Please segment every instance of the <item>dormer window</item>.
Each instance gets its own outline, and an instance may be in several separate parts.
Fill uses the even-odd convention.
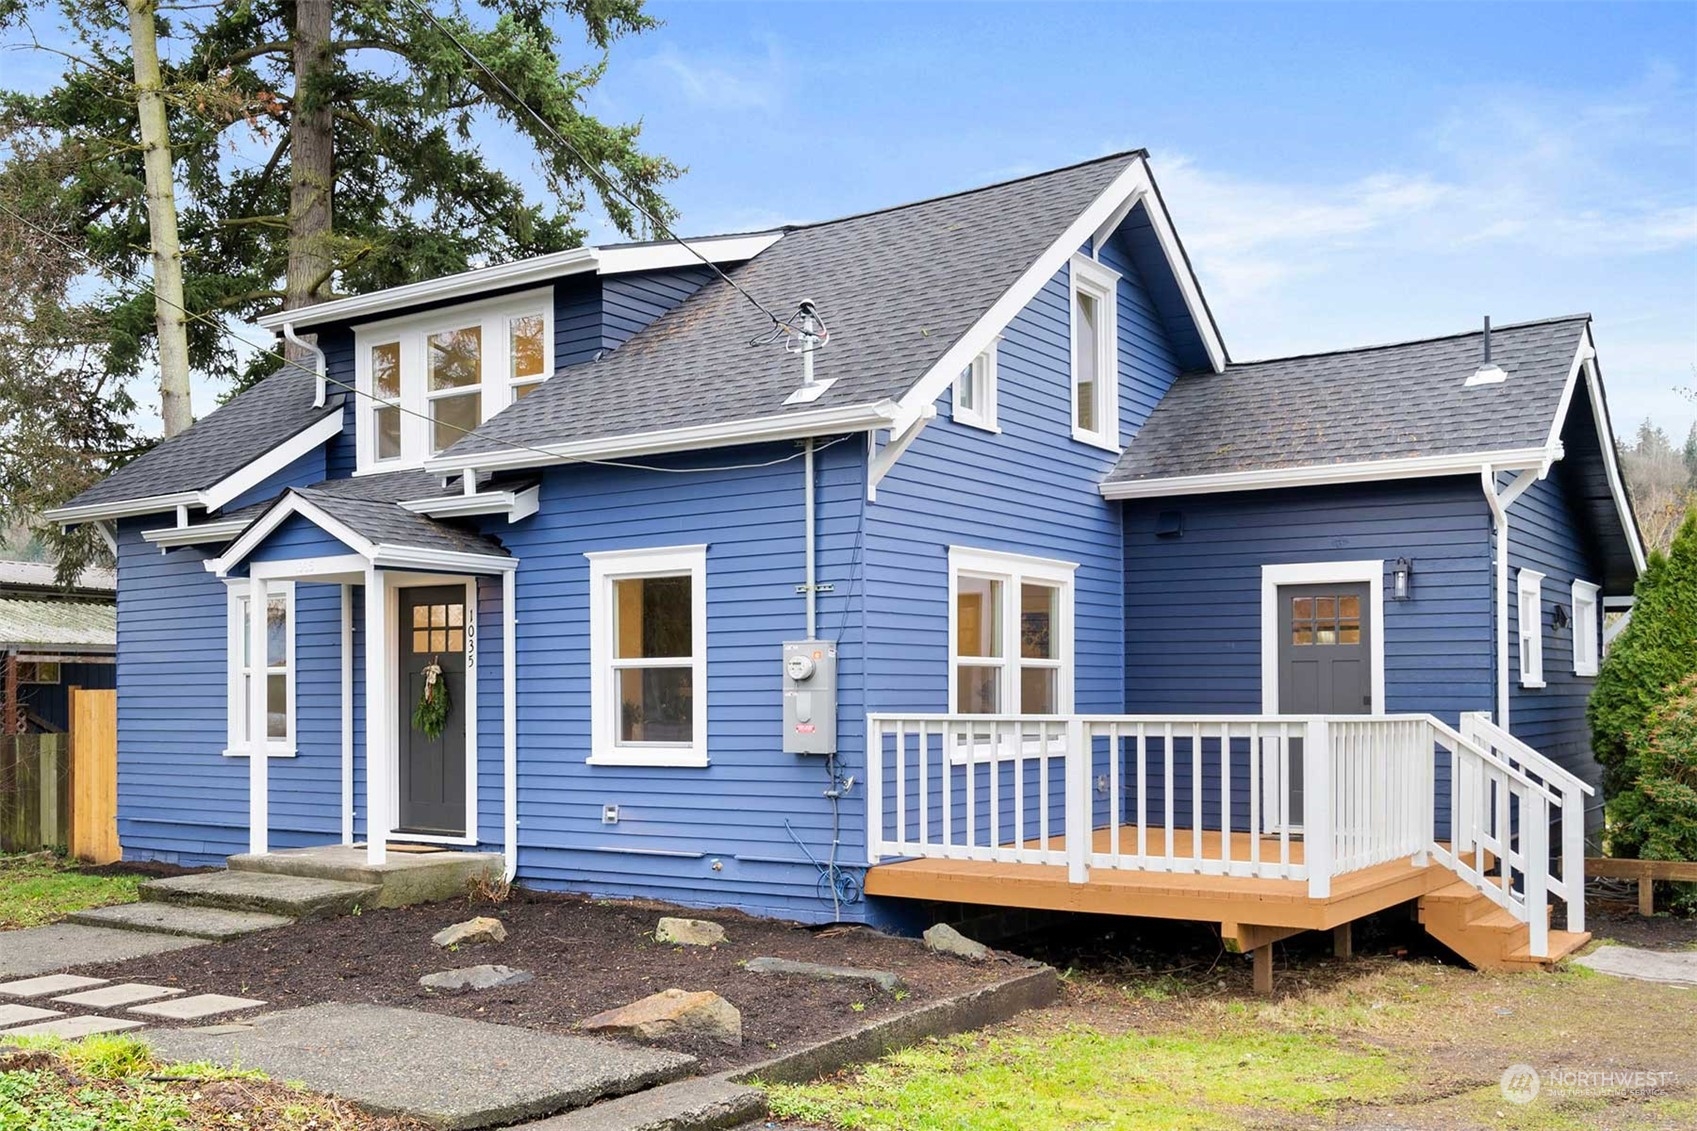
[[[1095,261],[1079,255],[1073,259],[1070,272],[1071,359],[1072,385],[1072,433],[1076,440],[1117,451],[1119,447],[1117,392],[1118,376],[1117,353],[1116,285],[1119,275]]]
[[[357,435],[358,470],[373,471],[412,467],[443,451],[505,407],[535,389],[553,371],[552,292],[546,288],[507,297],[356,327],[356,384],[359,391]]]
[[[953,391],[952,416],[956,422],[991,431],[997,431],[996,416],[996,368],[997,346],[993,344],[969,364],[957,378]]]

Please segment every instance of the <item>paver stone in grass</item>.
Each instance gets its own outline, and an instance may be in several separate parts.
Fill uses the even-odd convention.
[[[218,994],[201,994],[132,1007],[127,1011],[132,1014],[169,1020],[192,1020],[266,1005],[265,1001]]]
[[[0,1041],[17,1036],[50,1036],[71,1040],[95,1034],[129,1030],[144,1027],[144,1022],[132,1020],[89,1015],[56,1018],[0,1032]]]
[[[690,946],[714,946],[726,943],[726,933],[721,925],[708,921],[677,917],[663,917],[658,922],[655,933],[656,941],[667,944]]]
[[[475,966],[427,974],[419,978],[419,985],[427,989],[444,990],[485,990],[527,983],[535,978],[530,971],[518,970],[502,965],[483,964]]]
[[[146,1002],[161,998],[173,997],[184,993],[181,989],[138,983],[121,983],[55,997],[54,1001],[88,1008],[107,1009]]]
[[[445,948],[487,942],[500,942],[506,939],[507,933],[503,924],[497,919],[480,916],[442,929],[432,936],[432,941],[436,946]]]
[[[687,992],[674,987],[618,1008],[605,1011],[578,1023],[584,1030],[622,1033],[652,1040],[680,1033],[700,1035],[735,1045],[742,1043],[741,1013],[733,1005],[712,991]]]
[[[106,984],[107,980],[66,974],[53,974],[0,983],[0,995],[23,998],[43,997]]]
[[[0,1028],[7,1027],[54,1017],[61,1016],[63,1011],[40,1008],[13,1003],[0,1003]]]

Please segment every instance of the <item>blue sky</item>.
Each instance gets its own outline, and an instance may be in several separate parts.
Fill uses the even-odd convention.
[[[1682,436],[1697,406],[1674,390],[1697,384],[1697,4],[1323,4],[790,4],[652,3],[665,27],[617,45],[592,109],[610,118],[643,120],[646,144],[689,168],[672,192],[686,233],[822,218],[973,186],[1126,148],[1145,146],[1234,357],[1240,360],[1466,330],[1488,312],[1498,323],[1590,310],[1618,431],[1628,433],[1647,415]]]

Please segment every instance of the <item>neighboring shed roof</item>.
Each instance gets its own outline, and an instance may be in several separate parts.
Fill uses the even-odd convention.
[[[0,559],[0,593],[13,590],[66,593],[66,589],[58,585],[56,565],[50,562],[31,562]],[[68,592],[89,591],[112,593],[115,589],[116,579],[114,571],[97,567],[88,567],[81,572],[69,588]]]
[[[620,347],[595,361],[570,367],[451,447],[441,459],[498,451],[514,445],[541,446],[878,402],[899,397],[945,353],[1130,165],[1144,156],[1141,151],[1116,155],[1003,184],[789,230],[775,245],[730,272],[730,278],[787,317],[802,298],[815,301],[831,333],[830,343],[817,354],[816,377],[837,382],[813,403],[786,407],[784,399],[800,385],[800,361],[778,345],[754,346],[750,341],[770,329],[770,321],[722,279],[711,282]]]
[[[1157,406],[1106,481],[1109,485],[1211,475],[1544,447],[1550,437],[1590,316],[1574,316],[1493,328],[1492,360],[1508,374],[1504,382],[1467,387],[1467,378],[1481,367],[1482,332],[1359,349],[1234,365],[1220,372],[1183,375]]]
[[[0,649],[33,648],[86,652],[111,652],[116,648],[116,606],[108,601],[91,601],[0,598]]]

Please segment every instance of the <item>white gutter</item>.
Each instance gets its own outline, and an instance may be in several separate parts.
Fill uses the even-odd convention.
[[[491,471],[661,454],[735,445],[799,439],[836,433],[858,432],[889,427],[897,412],[895,403],[888,399],[872,404],[859,404],[641,433],[560,444],[543,444],[471,454],[456,454],[452,450],[423,464],[425,471],[452,476],[468,470]]]
[[[56,508],[44,512],[43,519],[66,526],[87,522],[134,517],[174,510],[178,506],[204,506],[204,493],[200,491],[186,491],[106,503],[95,503]]]
[[[315,358],[315,375],[316,379],[314,407],[323,407],[326,401],[327,373],[327,359],[323,351],[314,343],[309,343],[296,336],[293,321],[285,321],[281,328],[284,339],[296,348],[312,353]]]
[[[1476,473],[1482,465],[1500,470],[1545,469],[1563,454],[1559,444],[1553,450],[1541,447],[1449,455],[1324,464],[1154,479],[1103,482],[1098,489],[1106,499],[1164,498],[1169,496],[1340,484]]]

